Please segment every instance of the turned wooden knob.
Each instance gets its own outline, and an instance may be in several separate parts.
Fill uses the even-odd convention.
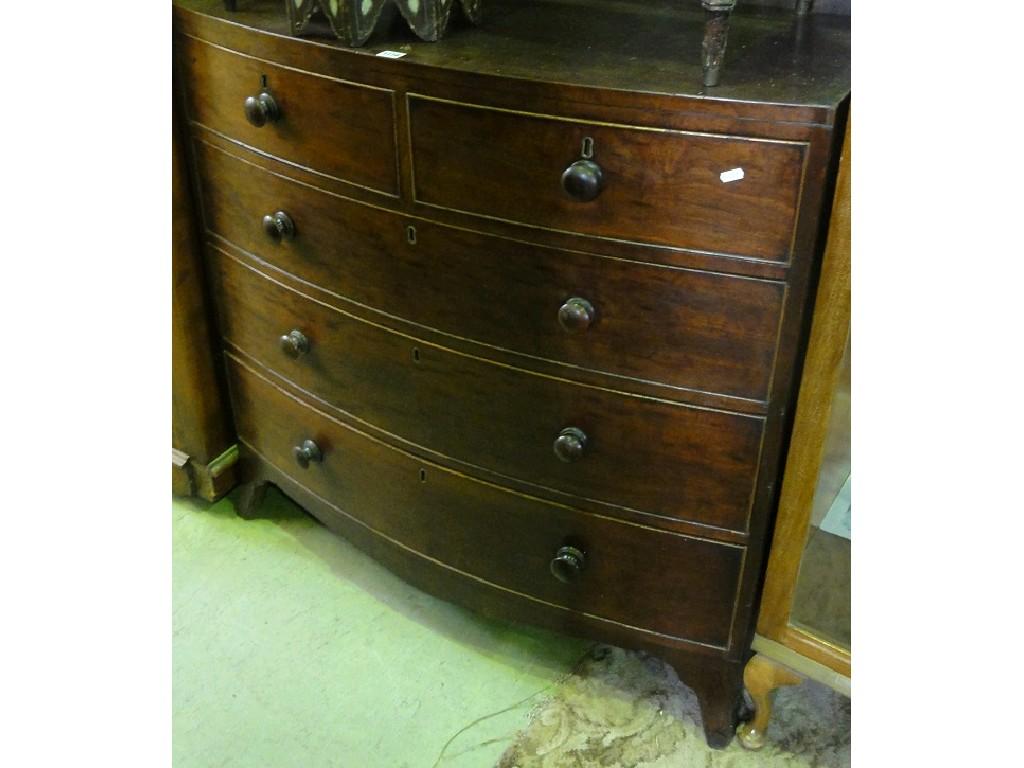
[[[273,96],[266,90],[257,95],[246,97],[244,104],[244,109],[247,122],[256,127],[261,127],[270,122],[275,122],[281,118],[281,112]]]
[[[309,439],[305,439],[302,444],[293,448],[293,453],[298,464],[303,468],[307,468],[311,462],[319,464],[322,460],[322,452],[315,442]]]
[[[570,463],[577,461],[583,457],[588,440],[587,436],[581,429],[574,427],[567,427],[560,432],[553,445],[554,452],[558,459],[564,462]]]
[[[601,167],[594,160],[578,160],[566,168],[562,176],[561,183],[566,193],[577,200],[585,202],[595,199],[601,191],[603,183],[603,175]]]
[[[585,566],[586,558],[584,552],[574,546],[562,546],[557,551],[550,563],[550,571],[555,578],[564,583],[572,583],[579,577]]]
[[[572,297],[561,306],[558,313],[558,320],[563,329],[569,333],[575,333],[587,330],[595,318],[595,311],[591,303],[582,298]]]
[[[309,351],[310,344],[308,338],[300,331],[296,329],[280,337],[280,345],[283,352],[291,358],[297,358],[301,355]]]
[[[274,213],[265,215],[262,220],[262,224],[265,232],[268,236],[276,240],[291,239],[295,236],[295,225],[293,220],[285,211],[278,211]]]

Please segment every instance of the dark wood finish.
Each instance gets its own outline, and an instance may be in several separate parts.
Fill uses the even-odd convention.
[[[237,514],[244,519],[256,519],[260,517],[268,485],[267,481],[259,480],[253,480],[242,485],[238,490],[234,498],[234,506]]]
[[[686,90],[679,81],[678,40],[665,38],[665,30],[683,31],[688,26],[686,4],[665,0],[642,4],[586,2],[590,12],[581,15],[571,3],[549,0],[525,0],[515,3],[494,0],[486,27],[454,36],[442,46],[410,42],[408,57],[394,61],[343,48],[319,38],[316,45],[288,38],[275,7],[255,0],[248,11],[229,16],[229,24],[211,0],[176,0],[175,29],[248,54],[331,77],[352,79],[389,89],[410,91],[501,108],[547,114],[566,114],[576,119],[810,143],[797,229],[792,270],[773,262],[718,258],[699,252],[631,244],[598,238],[587,242],[587,248],[610,255],[791,280],[790,305],[793,328],[799,328],[808,254],[814,252],[836,108],[848,91],[848,19],[821,15],[794,29],[793,14],[756,14],[736,24],[734,38],[744,35],[752,63],[739,89],[722,86],[710,100]],[[558,232],[518,227],[494,220],[488,231],[570,249],[580,248],[579,238]],[[564,36],[557,24],[574,18],[590,37],[585,50],[568,55],[554,43]],[[256,155],[256,161],[332,190],[343,186],[314,171]],[[461,226],[480,227],[478,218],[436,208],[430,217]],[[403,169],[411,162],[404,129],[399,136]],[[404,99],[397,99],[398,120],[404,123]],[[620,39],[625,31],[632,47],[626,55]],[[403,173],[403,195],[409,195],[409,173]],[[351,196],[373,197],[349,185]],[[407,211],[410,204],[404,199],[394,206]]]
[[[766,547],[823,238],[820,226],[848,89],[848,19],[738,9],[731,18],[728,74],[706,99],[698,60],[705,13],[696,3],[595,0],[492,0],[481,28],[456,30],[442,45],[403,42],[404,59],[374,57],[393,40],[355,52],[328,38],[292,39],[278,3],[254,0],[230,15],[214,0],[175,0],[176,46],[194,104],[232,104],[229,122],[189,115],[213,272],[232,371],[270,392],[265,400],[235,394],[251,445],[269,438],[274,457],[243,444],[241,474],[248,480],[273,482],[330,526],[416,585],[483,612],[662,653],[699,694],[709,743],[721,747],[733,733]],[[384,95],[389,113],[372,128],[349,109],[357,143],[327,91],[340,85]],[[702,596],[678,605],[677,582],[689,582],[692,563],[675,548],[682,541],[742,555],[739,562],[708,556]],[[244,99],[267,90],[279,105],[282,119],[254,128],[245,120]],[[290,93],[271,82],[235,87],[257,65],[293,79]],[[298,93],[306,129],[270,146],[294,113]],[[585,609],[562,598],[585,592],[590,578],[620,580],[584,597]],[[301,434],[302,400],[314,408],[322,432]],[[306,440],[313,440],[323,460],[299,466]],[[727,522],[719,528],[664,515],[667,511]],[[330,473],[349,471],[347,461],[366,476],[350,485]],[[732,599],[728,637],[721,641],[726,591]],[[721,172],[743,167],[743,181],[721,181]],[[592,540],[565,540],[578,523]],[[394,537],[366,526],[392,520]],[[387,145],[391,186],[380,185]],[[211,90],[236,89],[229,99],[211,99]],[[741,428],[756,424],[756,450]],[[529,545],[528,572],[516,546]],[[468,565],[455,571],[434,554]],[[186,55],[204,44],[200,65]],[[407,532],[423,552],[404,545]],[[404,470],[383,458],[400,455]]]
[[[262,59],[242,55],[191,37],[178,36],[177,52],[187,100],[189,118],[225,135],[235,141],[275,155],[288,162],[318,169],[322,173],[389,195],[398,194],[398,178],[393,99],[391,92],[281,67]],[[260,98],[269,91],[276,117]]]
[[[189,188],[185,155],[176,110],[172,138],[172,445],[178,455],[172,471],[172,487],[178,495],[200,495],[209,500],[219,497],[233,485],[234,478],[231,466],[222,466],[215,475],[208,468],[234,444],[234,432],[224,384],[215,362],[214,351],[215,347],[205,292],[199,235],[201,228],[196,217]]]
[[[205,220],[211,231],[286,272],[344,298],[388,314],[375,320],[392,326],[395,317],[448,334],[529,355],[615,375],[756,401],[765,401],[772,374],[785,288],[783,283],[658,266],[546,248],[421,221],[337,197],[261,169],[200,141],[195,147],[203,172]],[[596,317],[585,333],[567,334],[558,319],[563,303],[580,296],[594,306]],[[260,223],[264,215],[279,208],[295,220],[296,236],[287,242],[267,237]],[[415,244],[409,243],[409,226],[414,226]],[[719,400],[718,404],[736,408],[737,403]],[[664,394],[687,399],[686,392]]]
[[[807,147],[801,143],[767,141],[738,137],[701,135],[572,121],[533,114],[506,112],[412,96],[408,99],[415,200],[423,204],[570,232],[778,261],[790,259]],[[581,153],[585,139],[592,139],[594,160],[601,165],[600,181],[580,170],[574,194],[563,188],[563,172]],[[721,173],[741,168],[745,176],[739,181],[723,182]]]
[[[395,47],[399,40],[384,39],[361,49],[350,49],[327,34],[315,37],[316,47],[289,40],[289,22],[278,0],[250,0],[236,13],[225,13],[216,0],[175,0],[175,5],[186,12],[188,28],[240,50],[247,43],[267,52],[289,49],[303,52],[285,63],[313,69],[330,59],[371,79],[376,71],[391,78],[415,75],[439,80],[464,77],[480,95],[500,84],[502,92],[513,93],[520,107],[536,82],[559,92],[558,102],[588,103],[573,87],[584,88],[591,103],[608,102],[608,94],[592,90],[622,91],[621,98],[647,100],[652,93],[680,100],[672,110],[739,115],[746,118],[778,112],[783,104],[794,121],[832,123],[835,106],[848,94],[850,79],[850,17],[815,13],[801,20],[791,9],[761,9],[753,2],[740,2],[731,19],[732,53],[727,76],[713,92],[714,100],[705,99],[700,51],[705,29],[705,12],[696,0],[488,0],[480,27],[462,27],[437,46],[406,35],[400,42],[407,56],[397,61],[373,58],[382,50]],[[250,29],[265,31],[276,37],[253,41]]]
[[[691,642],[727,649],[744,548],[658,531],[555,505],[469,478],[360,433],[302,402],[294,393],[279,388],[231,356],[229,378],[241,441],[267,462],[382,537],[437,564],[498,587],[569,610]],[[586,553],[586,568],[570,587],[552,575],[549,563],[560,547],[570,542]],[[323,450],[322,460],[303,466],[293,458],[293,446],[311,439]],[[672,568],[672,590],[663,591],[664,568]]]
[[[244,466],[248,476],[256,478],[255,487],[272,482],[328,526],[406,580],[439,597],[468,606],[486,616],[501,620],[531,623],[563,632],[645,650],[660,655],[672,664],[681,679],[695,691],[701,706],[704,732],[709,746],[720,749],[728,744],[737,722],[737,701],[742,692],[742,661],[734,661],[709,646],[696,645],[664,636],[652,636],[621,624],[604,621],[598,617],[532,599],[481,580],[472,580],[377,534],[330,502],[245,448]]]
[[[681,678],[695,693],[700,703],[703,729],[708,746],[718,749],[728,746],[734,736],[739,719],[739,712],[742,705],[742,680],[743,664],[735,661],[708,664],[693,658],[692,654],[684,654],[680,649],[662,650],[662,655],[676,668]]]
[[[665,517],[678,518],[735,531],[746,531],[759,454],[764,418],[703,409],[588,387],[494,364],[361,322],[327,303],[311,300],[222,251],[210,250],[213,285],[221,300],[221,330],[228,345],[363,423],[445,457],[547,487]],[[578,460],[560,461],[553,444],[567,426],[587,433],[586,450],[565,449]],[[297,359],[281,352],[280,337],[294,328],[309,339],[309,351]]]

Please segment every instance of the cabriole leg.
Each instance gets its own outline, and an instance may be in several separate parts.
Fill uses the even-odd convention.
[[[786,685],[795,685],[801,682],[802,678],[787,668],[761,655],[754,655],[747,664],[743,674],[743,682],[754,703],[755,711],[752,719],[739,725],[736,732],[740,742],[747,749],[756,750],[764,746],[766,730],[771,716],[771,694],[779,687]]]

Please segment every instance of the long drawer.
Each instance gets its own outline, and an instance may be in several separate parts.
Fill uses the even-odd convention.
[[[240,440],[284,473],[378,535],[442,566],[545,603],[634,627],[721,648],[728,648],[745,548],[655,530],[553,504],[471,479],[417,458],[345,426],[282,389],[229,355],[229,381]],[[296,460],[295,448],[306,446],[303,464]],[[307,439],[312,441],[320,457],[311,454]]]
[[[416,200],[420,203],[553,229],[618,239],[783,262],[790,260],[807,146],[803,143],[602,124],[460,104],[410,95],[408,101]]]
[[[333,292],[408,321],[488,345],[581,368],[698,391],[762,401],[767,399],[785,290],[783,283],[627,261],[590,254],[545,248],[421,221],[337,197],[264,169],[197,140],[196,153],[203,168],[205,219],[210,230],[279,268]],[[292,238],[270,237],[262,227],[263,216],[283,211],[295,225]],[[572,326],[574,308],[590,305],[582,325]]]
[[[745,532],[757,470],[764,418],[700,408],[554,379],[427,344],[355,318],[336,307],[276,281],[249,264],[218,249],[211,249],[213,282],[221,303],[221,331],[230,344],[310,393],[381,430],[461,462],[580,497],[657,515]]]
[[[292,69],[235,52],[182,35],[177,40],[190,118],[236,141],[300,166],[393,196],[399,193],[393,92]],[[279,115],[268,115],[260,127],[248,122],[245,100],[267,91]]]

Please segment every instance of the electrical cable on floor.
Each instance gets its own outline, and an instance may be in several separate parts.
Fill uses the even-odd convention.
[[[462,734],[483,721],[517,708],[528,701],[552,689],[568,680],[579,668],[585,660],[592,655],[594,651],[601,643],[593,643],[586,652],[577,659],[568,672],[546,686],[517,702],[497,711],[479,717],[460,729],[450,737],[441,750],[432,768],[438,768],[449,746]]]

